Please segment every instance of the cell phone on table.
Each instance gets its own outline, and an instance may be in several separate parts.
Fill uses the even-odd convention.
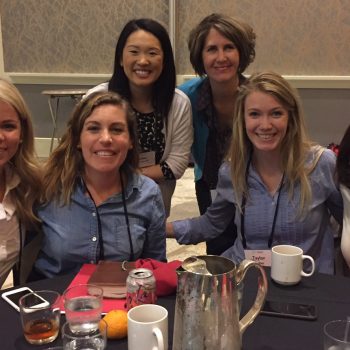
[[[34,291],[27,287],[22,287],[10,291],[4,292],[1,296],[2,298],[18,311],[20,311],[19,305],[19,301],[21,297]],[[32,304],[39,308],[42,307],[49,305],[48,301],[38,295],[34,293],[32,296],[36,304]]]
[[[317,309],[315,305],[309,304],[293,303],[289,302],[279,301],[266,300],[263,308],[260,313],[263,315],[286,317],[307,320],[315,320],[317,317]]]

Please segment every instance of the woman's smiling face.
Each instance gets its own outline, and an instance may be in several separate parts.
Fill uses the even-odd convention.
[[[142,30],[138,30],[129,35],[124,48],[123,51],[121,64],[129,81],[129,84],[138,87],[152,87],[161,75],[163,68],[164,53],[163,52],[160,41],[152,33]]]
[[[240,57],[239,56],[239,52],[235,44],[215,29],[211,28],[206,38],[202,53],[202,57],[204,69],[210,81],[218,83],[232,81],[237,79],[237,75]]]
[[[124,162],[127,156],[128,152],[133,146],[128,129],[126,114],[125,110],[120,106],[109,104],[105,104],[95,108],[89,117],[85,121],[80,137],[80,146],[85,165],[85,172],[94,173],[113,173],[117,172]]]
[[[11,160],[16,153],[18,149],[19,145],[21,141],[21,123],[17,112],[13,106],[6,102],[0,99],[0,172],[6,164]]]
[[[255,152],[274,152],[279,153],[282,142],[287,132],[289,116],[287,109],[272,95],[259,91],[254,91],[248,95],[245,100],[244,115],[246,131],[247,135],[253,146]]]

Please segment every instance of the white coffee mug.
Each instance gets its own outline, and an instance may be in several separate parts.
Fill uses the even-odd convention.
[[[315,268],[315,263],[312,257],[307,255],[303,255],[303,250],[298,247],[290,245],[279,245],[272,248],[271,261],[271,278],[276,282],[280,284],[287,285],[292,285],[296,284],[301,280],[301,276],[307,277],[311,276],[314,272]],[[303,262],[305,259],[309,260],[311,264],[311,272],[303,272]]]
[[[140,305],[133,308],[128,311],[128,350],[152,349],[157,350],[168,350],[168,311],[163,307],[156,304],[143,304],[145,305]]]

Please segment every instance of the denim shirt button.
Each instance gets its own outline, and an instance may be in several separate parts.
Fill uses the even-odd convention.
[[[98,239],[95,237],[96,236],[92,237],[92,241],[94,242]]]
[[[92,216],[95,217],[96,216],[96,212],[92,212]]]

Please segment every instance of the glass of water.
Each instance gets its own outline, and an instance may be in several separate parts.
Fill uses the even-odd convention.
[[[324,326],[324,350],[350,350],[350,319],[346,320],[336,320],[328,322]]]
[[[73,332],[71,327],[67,321],[62,327],[62,332],[63,350],[80,350],[84,349],[95,350],[102,350],[106,348],[107,340],[107,323],[103,320],[99,320],[99,326],[95,330],[88,333],[79,333]]]
[[[88,284],[79,284],[66,290],[63,295],[66,318],[72,332],[76,334],[78,333],[85,334],[98,330],[102,309],[103,291],[100,287]]]

